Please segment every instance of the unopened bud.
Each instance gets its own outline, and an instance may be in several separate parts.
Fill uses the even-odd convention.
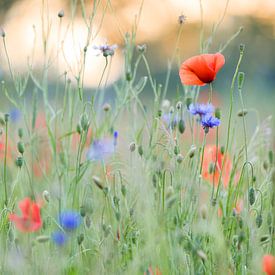
[[[17,144],[17,148],[19,153],[23,155],[25,150],[24,143],[21,141],[20,140]]]
[[[263,167],[266,171],[268,169],[269,165],[267,161],[265,160],[263,163]]]
[[[143,150],[142,145],[139,145],[138,148],[138,152],[141,157],[142,157],[143,153]]]
[[[86,214],[84,221],[87,228],[90,228],[91,224],[91,218],[87,215]]]
[[[49,203],[50,199],[50,195],[48,191],[46,190],[44,190],[42,194],[43,199],[48,203]]]
[[[126,192],[127,192],[126,186],[122,184],[121,187],[121,192],[124,197],[126,196]]]
[[[222,155],[225,153],[225,147],[223,146],[221,146],[220,150]]]
[[[249,201],[250,205],[253,205],[255,202],[255,191],[253,187],[252,186],[249,190]]]
[[[23,138],[23,130],[24,129],[20,128],[18,130],[18,135],[20,139]]]
[[[78,122],[76,129],[77,133],[80,134],[81,134],[82,130],[81,126]]]
[[[82,232],[81,234],[77,236],[77,239],[78,245],[81,245],[84,240],[84,235]]]
[[[175,146],[174,149],[174,154],[177,155],[180,153],[180,150],[178,146]]]
[[[271,149],[268,153],[269,162],[272,166],[273,162],[273,156],[274,158],[273,152]]]
[[[256,218],[256,224],[258,228],[260,228],[262,224],[263,220],[262,215],[260,214],[258,214]]]
[[[88,117],[86,113],[83,113],[81,116],[80,124],[83,130],[86,131],[88,130],[89,126],[89,122]]]
[[[187,97],[186,99],[186,103],[187,109],[189,109],[189,105],[190,106],[192,102],[192,98],[191,97]]]
[[[178,128],[180,133],[183,134],[185,131],[185,123],[183,119],[180,119],[179,123],[178,124]]]
[[[83,204],[81,207],[80,205],[80,215],[83,217],[85,217],[86,213],[86,208]]]

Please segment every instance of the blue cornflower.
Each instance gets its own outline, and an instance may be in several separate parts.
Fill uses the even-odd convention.
[[[54,232],[52,235],[52,239],[55,244],[59,246],[63,246],[67,241],[68,237],[67,236],[64,232],[58,231]]]
[[[114,140],[105,138],[107,139],[95,140],[94,140],[89,149],[87,153],[87,159],[92,161],[95,160],[104,160],[112,154],[115,152]]]
[[[19,110],[16,108],[12,108],[9,113],[11,121],[14,122],[15,122],[19,121],[21,117],[21,113],[20,110]]]
[[[202,104],[196,103],[198,104],[190,104],[189,108],[189,112],[194,115],[199,115],[201,117],[206,116],[204,115],[212,114],[214,110],[214,106],[211,104],[210,103],[206,104]]]
[[[109,45],[107,43],[97,46],[93,46],[93,49],[98,51],[98,52],[103,54],[104,57],[111,56],[113,56],[118,46],[116,44],[112,45]]]
[[[202,126],[207,134],[208,131],[210,127],[211,128],[212,128],[220,125],[220,121],[219,119],[214,117],[211,115],[205,115],[204,117],[203,115],[201,122]]]
[[[79,213],[74,211],[65,211],[60,214],[59,221],[60,225],[66,230],[74,230],[79,226],[81,222],[81,218]]]

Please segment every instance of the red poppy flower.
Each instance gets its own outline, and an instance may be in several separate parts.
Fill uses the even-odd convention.
[[[220,52],[215,54],[203,54],[196,56],[190,58],[183,62],[180,68],[179,74],[181,81],[184,85],[195,85],[202,86],[215,80],[217,72],[221,69],[225,62],[224,56]]]
[[[265,255],[263,258],[263,271],[268,275],[275,275],[275,256],[269,255]]]
[[[19,216],[15,214],[10,214],[9,216],[9,220],[13,222],[17,228],[19,230],[23,232],[33,232],[39,230],[42,226],[42,220],[40,214],[40,205],[36,203],[31,201],[31,199],[27,197],[18,204],[22,214],[22,216]]]
[[[203,178],[211,183],[213,182],[213,175],[214,177],[214,185],[217,186],[218,184],[223,160],[225,157],[225,155],[221,153],[221,151],[219,147],[218,150],[217,150],[215,145],[206,145],[204,152],[204,156],[202,168],[202,176]],[[229,160],[229,156],[226,156],[223,172],[222,178],[221,178],[225,188],[226,187],[227,187],[229,183],[230,177],[230,173],[232,168],[232,164],[230,158]],[[216,160],[216,156],[217,158],[216,169],[211,174],[209,170],[210,166],[210,165],[214,165]]]

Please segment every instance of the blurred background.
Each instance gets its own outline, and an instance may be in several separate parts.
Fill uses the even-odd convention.
[[[201,21],[203,17],[204,33],[204,40],[208,38],[215,24],[223,19],[209,47],[209,52],[215,52],[243,27],[243,31],[230,43],[223,53],[226,58],[226,63],[214,85],[214,90],[221,103],[226,105],[231,81],[239,54],[239,43],[244,43],[246,47],[244,60],[240,68],[246,75],[244,93],[246,107],[251,108],[258,108],[262,118],[274,113],[275,93],[275,4],[275,0],[200,0],[145,0],[142,7],[136,39],[137,44],[147,44],[147,56],[154,77],[161,83],[165,82],[168,62],[175,50],[179,29],[182,28],[182,34],[178,44],[178,58],[173,62],[168,97],[173,98],[176,93],[176,89],[181,85],[178,75],[178,69],[180,62],[191,56],[199,53],[199,46]],[[81,2],[85,7],[88,16],[91,11],[95,1],[43,0],[0,0],[0,23],[6,34],[6,42],[11,64],[16,72],[21,73],[27,72],[29,60],[33,57],[33,66],[39,70],[43,64],[42,23],[42,5],[47,12],[47,19],[48,25],[44,29],[50,30],[49,41],[52,53],[56,50],[58,40],[62,48],[63,59],[53,65],[51,71],[52,75],[60,74],[69,68],[72,74],[76,72],[79,60],[79,51],[85,47],[87,31],[81,12]],[[97,8],[97,12],[93,22],[93,31],[95,35],[91,39],[89,47],[107,42],[119,46],[113,59],[108,84],[111,84],[123,76],[123,41],[125,33],[131,31],[139,12],[142,1],[132,0],[117,0],[113,1],[101,0]],[[92,88],[97,86],[104,66],[104,59],[91,53],[87,58],[87,67],[85,75],[85,88]],[[0,53],[0,80],[4,79],[8,74],[7,60],[1,42]],[[72,14],[71,9],[72,3],[77,3],[76,12],[74,20],[74,33],[69,31]],[[63,9],[65,14],[61,25],[57,13]],[[184,15],[183,25],[179,24],[178,19],[179,15]],[[147,72],[140,70],[138,74],[143,75]],[[208,88],[202,88],[202,93]]]

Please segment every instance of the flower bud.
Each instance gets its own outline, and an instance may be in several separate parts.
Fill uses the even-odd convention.
[[[143,150],[142,145],[139,145],[138,148],[138,152],[141,157],[142,157],[143,153]]]
[[[192,145],[188,153],[189,157],[192,158],[194,157],[196,149],[196,146],[194,145]]]
[[[20,128],[18,130],[18,135],[21,140],[23,137],[23,130],[24,129]]]
[[[100,178],[96,176],[93,176],[92,179],[93,181],[99,189],[103,190],[104,188],[104,187]]]
[[[181,101],[178,101],[176,105],[176,109],[179,110],[183,109],[182,108],[182,104],[183,105]]]
[[[239,72],[238,75],[238,88],[240,91],[243,87],[245,76],[244,72]]]
[[[249,190],[249,201],[250,205],[253,205],[255,202],[255,191],[253,187],[252,186]]]
[[[117,221],[120,221],[121,216],[120,212],[116,211],[118,212],[115,212],[115,216]]]
[[[129,148],[130,152],[134,152],[136,148],[136,146],[135,142],[131,142],[129,146]]]
[[[82,233],[77,236],[77,241],[78,245],[81,245],[84,240],[84,234]]]
[[[82,130],[81,126],[78,122],[76,129],[77,133],[80,134],[81,134]]]
[[[59,18],[63,18],[64,16],[64,10],[63,9],[58,12],[58,16]]]
[[[225,147],[223,146],[221,146],[220,150],[222,155],[225,153]]]
[[[244,110],[239,110],[237,114],[239,117],[243,117],[247,115],[248,111],[247,109],[242,109]]]
[[[178,154],[176,160],[178,161],[176,162],[180,164],[181,162],[182,164],[182,162],[184,158],[181,154]]]
[[[88,130],[89,126],[89,122],[88,117],[86,113],[83,113],[81,116],[80,124],[83,130],[86,131]]]
[[[46,190],[44,190],[42,194],[43,199],[48,203],[49,203],[50,199],[50,195],[48,191]]]
[[[122,184],[121,187],[121,192],[124,197],[126,196],[126,192],[127,192],[126,186]]]
[[[263,220],[262,215],[260,214],[258,214],[256,218],[256,224],[258,228],[260,228],[262,224]]]
[[[0,29],[0,36],[3,38],[5,38],[6,34],[3,28],[1,26]]]
[[[209,174],[213,174],[215,169],[215,163],[211,162],[209,165],[208,170]]]
[[[265,160],[263,163],[263,168],[266,170],[268,170],[269,165],[267,161]]]
[[[84,219],[85,224],[87,228],[90,228],[91,224],[91,220],[90,216],[86,215]]]
[[[4,122],[7,123],[8,123],[9,118],[9,114],[5,114],[4,117]]]
[[[126,74],[126,79],[127,81],[131,81],[132,79],[132,75],[131,71],[127,71]]]
[[[83,217],[85,217],[86,213],[86,208],[83,204],[81,207],[80,205],[80,215]]]
[[[23,161],[24,163],[23,157],[19,156],[19,158],[18,156],[15,162],[16,166],[20,168],[23,166]]]
[[[191,97],[187,97],[186,99],[186,103],[187,109],[189,109],[189,105],[190,106],[192,102],[192,98]]]
[[[20,140],[17,144],[17,148],[19,153],[23,155],[25,150],[24,143],[21,141]]]
[[[36,236],[36,241],[39,243],[43,243],[48,242],[50,238],[48,237],[50,236],[42,235],[37,237]]]
[[[105,103],[103,106],[103,110],[106,112],[107,112],[111,109],[111,105],[109,103]]]
[[[180,119],[179,123],[178,124],[178,128],[180,133],[183,134],[185,130],[185,123],[183,119]]]
[[[180,153],[179,147],[177,146],[175,146],[174,149],[174,154],[177,155]]]

